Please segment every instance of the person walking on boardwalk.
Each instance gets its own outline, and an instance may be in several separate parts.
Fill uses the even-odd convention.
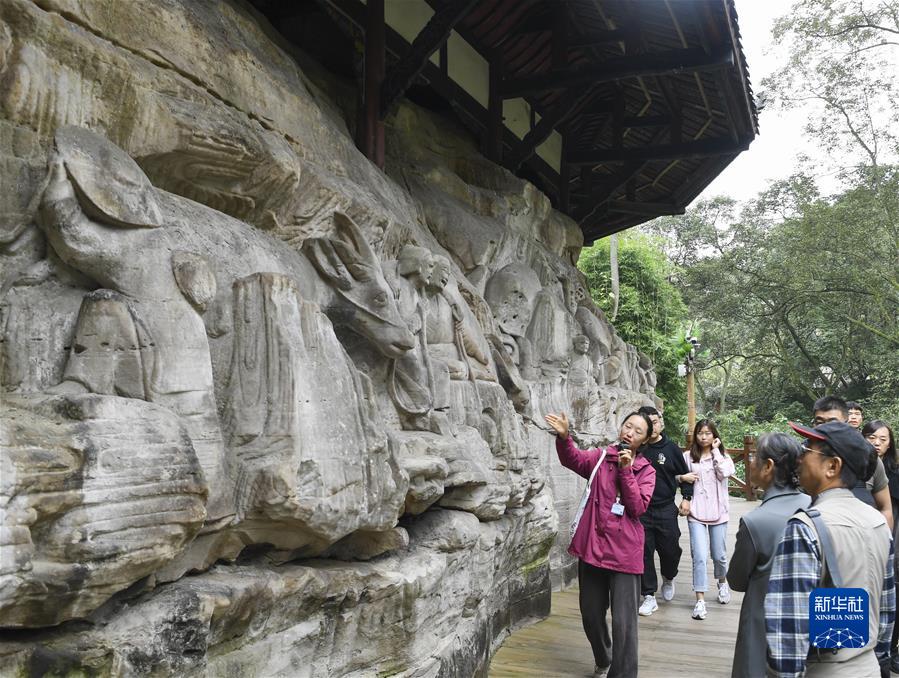
[[[638,675],[638,599],[643,563],[644,531],[639,519],[650,503],[655,483],[655,471],[652,464],[637,452],[652,434],[652,423],[647,415],[635,412],[625,418],[619,431],[619,442],[601,449],[581,450],[575,446],[569,434],[569,423],[566,414],[549,414],[544,417],[557,435],[556,448],[562,465],[588,480],[588,486],[572,527],[572,537],[568,552],[578,559],[579,600],[583,626],[593,652],[595,663],[595,678],[632,678]],[[605,618],[611,605],[611,635]]]
[[[813,497],[811,508],[790,519],[775,553],[765,603],[769,675],[781,677],[794,676],[854,678],[889,676],[889,651],[896,605],[894,582],[894,552],[891,532],[882,514],[872,507],[856,499],[851,490],[860,478],[870,474],[876,461],[876,452],[859,432],[845,423],[836,420],[810,429],[791,423],[792,428],[807,439],[799,466],[800,485]],[[813,589],[833,586],[865,589],[869,595],[868,643],[862,648],[845,647],[823,650],[811,648],[809,634],[809,598]]]
[[[800,490],[798,478],[798,469],[801,447],[796,438],[784,433],[765,433],[758,439],[755,453],[749,457],[748,475],[751,483],[765,492],[760,506],[741,518],[735,546],[727,572],[727,580],[732,590],[747,592],[743,599],[731,674],[732,678],[765,678],[767,644],[765,632],[764,603],[772,561],[788,520],[796,511],[809,505],[811,498]]]
[[[678,523],[678,514],[685,515],[689,513],[693,490],[693,484],[678,480],[682,476],[689,473],[680,447],[664,434],[664,421],[660,412],[655,407],[643,406],[638,411],[648,415],[652,423],[653,434],[641,450],[641,455],[651,462],[656,472],[655,488],[647,511],[640,517],[645,532],[644,553],[644,570],[641,579],[641,604],[639,610],[640,616],[648,616],[658,609],[655,592],[659,589],[655,565],[655,552],[659,554],[659,564],[662,577],[661,594],[664,601],[671,601],[675,593],[674,580],[677,574],[682,552],[679,542],[681,532]],[[679,485],[682,499],[679,507],[673,502]]]
[[[693,482],[693,499],[688,517],[688,524],[693,568],[693,588],[697,599],[692,614],[693,619],[704,620],[707,615],[705,593],[708,589],[707,561],[710,549],[713,562],[714,575],[718,583],[718,603],[729,604],[731,597],[730,590],[726,580],[727,565],[726,544],[727,526],[729,518],[729,501],[727,479],[735,470],[733,460],[724,452],[718,431],[713,421],[708,418],[696,422],[691,448],[683,455],[690,471],[684,479]]]

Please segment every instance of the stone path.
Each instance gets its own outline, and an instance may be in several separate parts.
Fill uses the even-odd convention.
[[[711,594],[706,621],[694,621],[690,616],[695,599],[691,589],[691,562],[686,519],[681,518],[683,556],[676,582],[677,591],[673,601],[666,603],[659,598],[660,609],[649,617],[639,617],[640,678],[677,678],[681,676],[729,677],[743,594],[734,592],[730,605],[720,605]],[[513,633],[494,656],[489,673],[489,678],[515,678],[528,676],[585,678],[592,675],[593,663],[592,654],[582,628],[578,605],[578,590],[574,587],[552,595],[552,615],[546,620]],[[732,553],[740,516],[758,506],[760,502],[750,502],[732,497],[728,539],[728,554]]]

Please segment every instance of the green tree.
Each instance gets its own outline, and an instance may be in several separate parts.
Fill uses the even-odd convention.
[[[637,232],[629,232],[618,237],[619,291],[617,302],[613,292],[609,239],[603,239],[582,251],[578,266],[587,278],[593,300],[608,315],[617,304],[616,330],[622,338],[650,357],[654,364],[658,380],[656,394],[665,401],[666,419],[672,434],[686,422],[686,400],[684,380],[677,376],[677,367],[685,357],[684,337],[687,315],[687,309],[677,289],[671,281],[677,274],[677,269],[666,259],[660,239]]]
[[[801,107],[809,113],[807,131],[831,150],[833,159],[852,166],[877,167],[896,153],[899,110],[895,105],[897,90],[896,72],[899,53],[899,0],[798,0],[774,26],[773,35],[775,43],[786,46],[787,58],[782,68],[763,82],[778,104],[786,108]]]
[[[778,183],[750,203],[731,222],[711,218],[721,214],[720,201],[701,204],[684,216],[656,220],[649,229],[681,247],[688,242],[694,251],[677,280],[706,348],[699,362],[698,385],[704,409],[720,413],[729,407],[752,408],[756,416],[767,420],[780,414],[805,419],[813,400],[824,394],[835,393],[885,409],[896,400],[893,375],[899,370],[899,251],[892,214],[899,195],[899,169],[883,166],[876,186],[861,177],[859,184],[834,197],[820,197],[809,178],[799,175]]]

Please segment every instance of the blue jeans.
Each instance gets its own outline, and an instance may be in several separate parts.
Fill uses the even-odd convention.
[[[714,566],[714,575],[716,579],[721,580],[725,578],[727,570],[726,540],[727,530],[727,523],[711,525],[693,521],[688,521],[692,560],[693,590],[697,592],[704,592],[708,591],[707,562],[710,550]]]

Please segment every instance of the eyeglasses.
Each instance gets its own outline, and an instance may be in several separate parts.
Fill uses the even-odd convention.
[[[833,455],[822,452],[824,451],[814,449],[804,444],[801,447],[800,458],[804,457],[810,453],[815,453],[825,457],[833,457]]]

